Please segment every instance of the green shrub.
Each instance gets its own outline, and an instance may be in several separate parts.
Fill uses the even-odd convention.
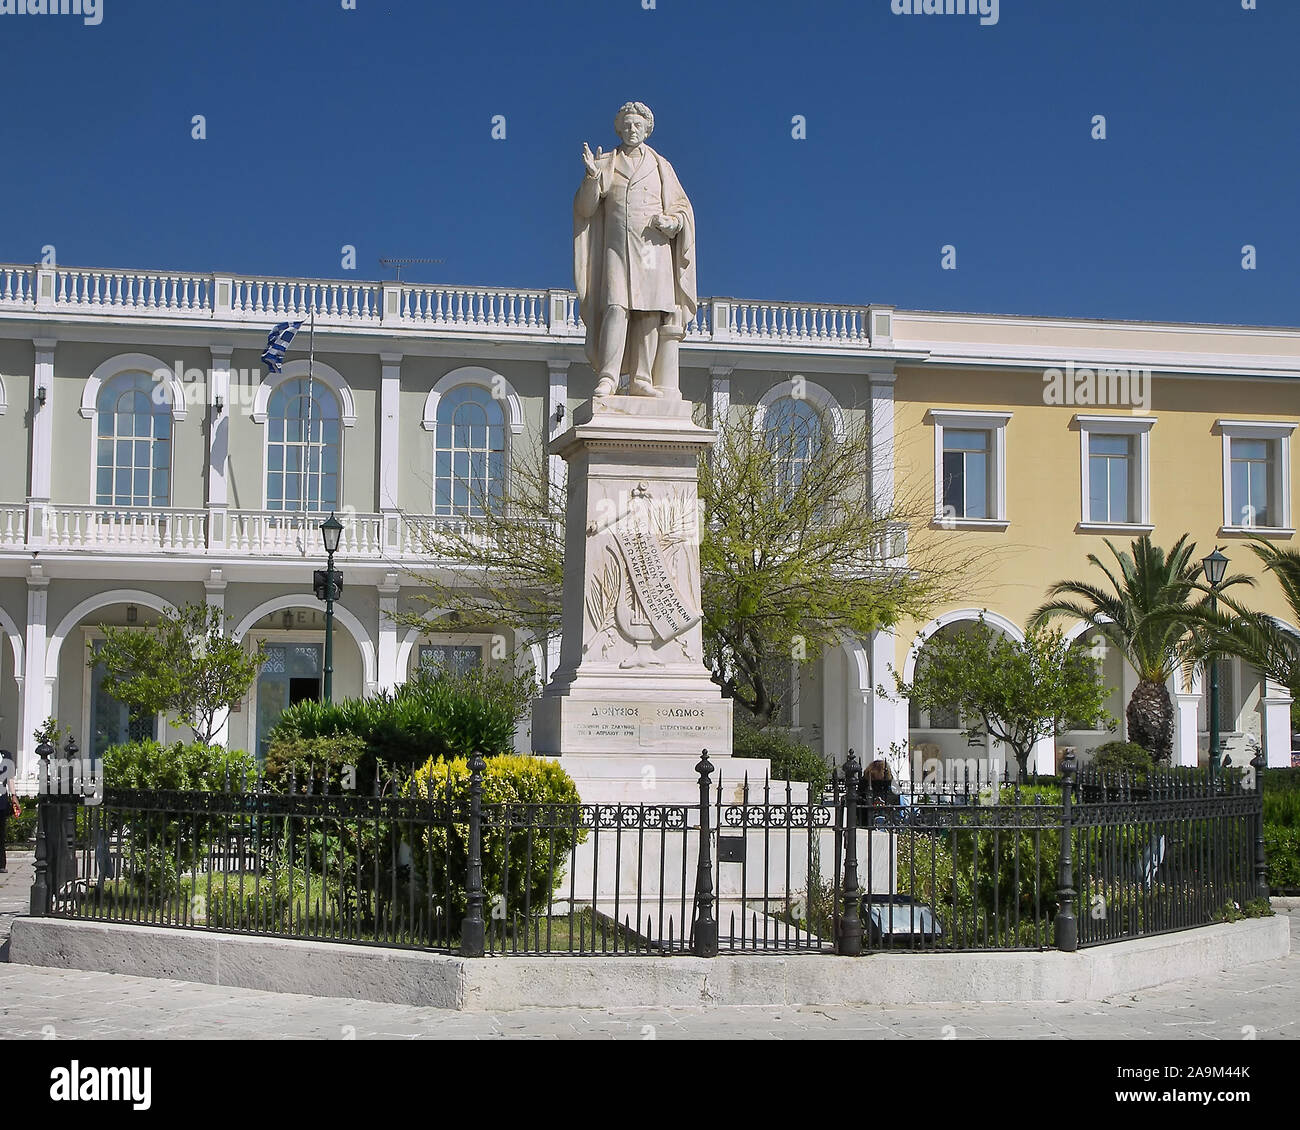
[[[1284,791],[1270,792],[1265,790],[1262,797],[1263,809],[1263,819],[1266,826],[1271,825],[1283,828],[1300,829],[1300,791]]]
[[[1265,852],[1268,863],[1268,882],[1273,891],[1300,890],[1300,828],[1265,823],[1263,830]]]
[[[270,735],[272,742],[290,742],[348,734],[360,739],[367,749],[360,767],[361,788],[372,782],[376,760],[398,766],[415,767],[432,758],[455,757],[481,751],[488,758],[513,751],[515,728],[536,691],[529,677],[508,678],[496,672],[461,674],[444,673],[418,677],[394,691],[369,698],[345,700],[331,704],[309,701],[297,704],[284,713]]]
[[[103,758],[104,784],[109,788],[190,791],[222,791],[229,779],[232,788],[253,775],[254,761],[248,753],[197,743],[165,746],[151,739],[109,747]],[[148,891],[150,898],[174,896],[180,888],[183,874],[205,856],[207,843],[220,834],[222,818],[125,809],[119,831],[132,846],[130,881],[138,892]]]
[[[733,752],[736,757],[770,760],[773,780],[808,782],[810,789],[810,795],[817,798],[826,787],[830,778],[830,769],[820,754],[807,745],[799,742],[783,731],[771,728],[759,729],[742,722],[736,722],[733,738]]]
[[[354,734],[342,733],[319,737],[272,738],[264,762],[263,771],[267,787],[285,792],[292,786],[301,792],[312,786],[312,791],[320,792],[328,783],[328,791],[334,793],[357,790],[359,783],[357,768],[367,755],[365,741]]]
[[[500,755],[485,762],[482,799],[485,814],[482,845],[482,857],[485,915],[511,920],[528,906],[534,914],[543,912],[566,869],[573,846],[586,840],[587,831],[578,826],[579,796],[576,786],[557,762],[525,755]],[[468,862],[468,809],[471,774],[466,758],[430,761],[417,770],[407,787],[407,795],[449,800],[454,816],[450,824],[435,820],[416,833],[418,843],[412,845],[414,861],[432,891],[440,895],[449,880],[451,895],[447,909],[453,928],[458,928],[468,906],[465,887]],[[527,820],[529,813],[534,819],[532,827],[503,828],[507,816],[513,824]],[[524,808],[518,806],[568,806],[563,808]]]
[[[1093,769],[1108,773],[1127,773],[1146,779],[1153,767],[1153,758],[1149,751],[1136,742],[1110,741],[1096,747],[1089,763]]]
[[[244,751],[229,751],[222,747],[178,742],[167,747],[151,738],[110,747],[103,756],[103,780],[107,787],[162,790],[220,791],[224,788],[228,775],[233,785],[252,776],[255,761]]]
[[[1247,901],[1244,905],[1233,902],[1226,903],[1223,907],[1216,911],[1212,917],[1214,922],[1233,922],[1249,919],[1264,917],[1271,917],[1274,913],[1267,899],[1260,898]]]
[[[10,816],[6,823],[5,838],[7,844],[26,844],[34,840],[35,836],[39,797],[35,796],[18,797],[23,814],[18,817]],[[0,798],[2,804],[4,798]]]

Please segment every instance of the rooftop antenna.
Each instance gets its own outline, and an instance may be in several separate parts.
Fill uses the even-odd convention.
[[[405,258],[381,257],[379,261],[382,267],[395,269],[398,283],[402,281],[401,273],[404,266],[423,264],[439,264],[444,261],[440,258]]]

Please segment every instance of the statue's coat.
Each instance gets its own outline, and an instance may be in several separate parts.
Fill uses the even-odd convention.
[[[670,163],[647,145],[640,146],[645,156],[635,165],[620,148],[596,158],[598,177],[585,177],[574,201],[574,268],[580,315],[586,327],[586,355],[594,370],[599,368],[599,339],[605,309],[613,304],[634,311],[658,311],[690,320],[697,310],[694,211]],[[661,212],[681,221],[681,231],[670,239],[651,223]]]

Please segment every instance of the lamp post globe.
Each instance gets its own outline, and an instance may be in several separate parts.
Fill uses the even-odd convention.
[[[1211,587],[1215,589],[1222,583],[1230,560],[1221,551],[1217,546],[1214,551],[1203,559],[1202,565],[1207,580]]]
[[[337,552],[340,542],[343,526],[332,511],[330,517],[323,522],[320,527],[326,552],[330,556]]]

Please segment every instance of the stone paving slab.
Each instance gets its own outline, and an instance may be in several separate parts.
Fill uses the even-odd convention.
[[[619,1009],[533,1009],[483,1014],[274,993],[114,975],[0,964],[0,1037],[84,1039],[500,1039],[868,1039],[1172,1039],[1195,1040],[1300,1039],[1300,946],[1288,958],[1232,969],[1210,983],[1181,982],[1102,1002],[1019,1005],[960,1004],[905,1007],[776,1006]],[[1293,939],[1300,944],[1300,912],[1289,916]]]
[[[495,1013],[476,1013],[259,991],[82,971],[0,964],[0,1038],[223,1040],[276,1039],[609,1039],[843,1039],[866,1040],[969,1039],[1180,1039],[1187,1040],[1300,1039],[1300,907],[1287,909],[1293,952],[1286,958],[1238,967],[1207,981],[1183,981],[1100,1002],[899,1006],[789,1006],[526,1009]],[[10,874],[0,877],[0,931],[25,910],[31,857],[10,852]]]

